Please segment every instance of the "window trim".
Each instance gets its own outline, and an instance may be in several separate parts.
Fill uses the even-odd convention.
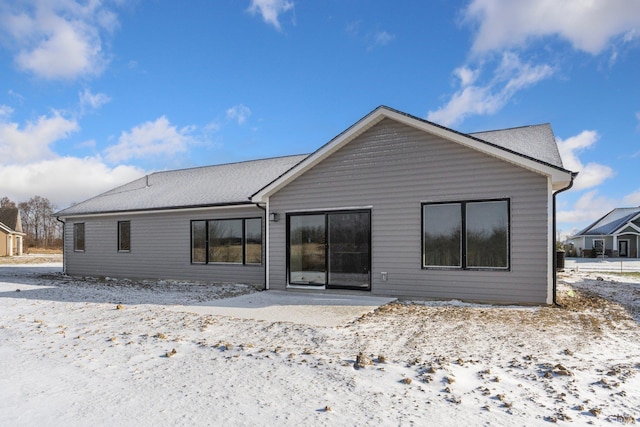
[[[211,219],[206,221],[206,242],[205,240],[206,248],[206,264],[233,265],[245,265],[245,258],[244,254],[245,250],[245,218],[225,218],[223,219]],[[213,221],[239,221],[241,229],[241,253],[242,259],[240,262],[213,261],[210,260],[210,231],[209,224]]]
[[[129,220],[124,220],[122,221],[118,221],[117,224],[117,251],[120,253],[130,253],[131,251],[131,221]],[[121,230],[121,225],[124,225],[125,223],[128,224],[129,230],[128,236],[129,242],[128,249],[123,249],[122,247]]]
[[[373,216],[371,208],[356,208],[352,209],[321,210],[313,211],[297,211],[286,214],[286,269],[285,267],[287,287],[315,288],[371,291],[373,279],[373,272],[372,268],[373,264]],[[353,213],[364,213],[368,214],[369,220],[369,233],[368,239],[369,257],[368,262],[369,276],[368,287],[356,287],[332,284],[329,281],[329,249],[330,245],[329,240],[329,216],[333,214],[350,214]],[[313,216],[315,215],[324,216],[325,240],[325,272],[326,274],[324,284],[310,284],[291,281],[291,272],[290,268],[291,252],[290,240],[291,236],[290,222],[292,217],[299,216]]]
[[[74,223],[73,226],[73,248],[74,252],[85,252],[86,248],[86,230],[85,223],[83,222],[81,223]],[[81,225],[82,231],[82,249],[78,248],[78,231],[77,231],[80,227]]]
[[[601,256],[606,254],[606,248],[605,244],[606,244],[605,238],[593,238],[592,241],[592,250],[596,250],[596,257]],[[602,242],[602,251],[601,253],[597,251],[597,246],[596,242]]]
[[[264,242],[263,221],[261,217],[257,217],[253,218],[243,218],[243,265],[250,265],[259,266],[263,264],[264,248]],[[247,222],[252,220],[260,220],[260,262],[248,262],[247,249],[248,251],[247,238]]]
[[[264,219],[261,217],[252,217],[230,218],[227,217],[223,218],[201,219],[194,220],[190,220],[190,227],[189,231],[190,237],[190,264],[195,265],[213,265],[262,266],[264,263]],[[236,262],[211,261],[209,255],[209,246],[210,242],[209,235],[209,225],[210,221],[224,221],[226,220],[232,220],[241,221],[242,227],[242,262]],[[260,259],[260,263],[247,262],[246,228],[246,220],[260,220],[261,246]],[[193,245],[194,241],[193,228],[193,224],[197,222],[203,222],[205,226],[204,232],[205,234],[204,243],[205,257],[204,261],[194,261],[193,254]]]
[[[421,245],[420,251],[421,269],[426,270],[483,271],[511,271],[511,198],[497,198],[495,199],[454,200],[449,201],[433,202],[423,202],[420,207],[421,213],[421,235],[420,239]],[[504,267],[497,267],[467,266],[467,229],[466,224],[467,204],[478,203],[489,203],[491,202],[506,202],[507,212],[507,265]],[[461,219],[460,266],[433,266],[425,265],[424,252],[425,239],[424,220],[424,206],[443,205],[446,204],[460,204]]]

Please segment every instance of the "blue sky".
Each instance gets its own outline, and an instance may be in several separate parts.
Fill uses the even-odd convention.
[[[399,1],[193,0],[182,2],[163,0],[0,0],[0,194],[18,202],[40,194],[62,208],[153,171],[312,152],[378,106],[383,104],[464,132],[470,132],[551,122],[567,169],[580,172],[574,189],[559,196],[559,229],[566,233],[583,226],[615,207],[640,205],[640,8],[638,0],[539,0]]]

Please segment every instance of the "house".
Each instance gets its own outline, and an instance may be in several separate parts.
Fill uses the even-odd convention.
[[[640,254],[638,250],[640,246],[640,207],[633,208],[618,208],[614,209],[572,237],[569,242],[573,244],[578,256],[598,256],[639,258]]]
[[[503,303],[551,304],[555,296],[555,194],[570,187],[575,175],[564,168],[549,124],[470,134],[464,134],[381,105],[312,154],[155,173],[56,213],[65,224],[65,272],[72,275],[181,279],[252,284],[265,289],[367,292],[371,294],[441,299],[458,299]]]
[[[0,209],[0,256],[21,256],[23,252],[23,240],[25,235],[22,231],[22,227],[20,213],[17,208],[4,207]]]

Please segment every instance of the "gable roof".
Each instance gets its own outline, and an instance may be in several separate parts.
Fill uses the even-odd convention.
[[[5,226],[2,228],[8,229],[8,232],[15,232],[22,233],[22,225],[21,223],[19,209],[17,208],[3,207],[5,208],[0,208],[0,223]]]
[[[549,124],[541,124],[498,130],[470,133],[469,135],[474,137],[527,156],[548,164],[563,168],[562,160],[558,148],[553,132]]]
[[[172,209],[250,204],[249,196],[272,181],[306,157],[307,155],[290,156],[171,171],[156,172],[101,194],[95,197],[53,214],[59,217],[94,214]]]
[[[264,202],[264,198],[291,181],[330,155],[385,118],[394,120],[544,175],[550,176],[554,190],[565,188],[571,181],[574,174],[563,167],[551,127],[547,124],[466,134],[462,133],[384,106],[380,106],[310,155],[290,156],[154,173],[138,179],[53,214],[60,217],[187,208],[239,205]]]
[[[634,220],[640,217],[640,207],[633,208],[616,208],[611,211],[584,229],[577,233],[574,237],[582,236],[607,235],[614,234]],[[637,229],[637,226],[633,225],[631,226]]]
[[[465,134],[385,106],[380,106],[374,110],[299,163],[285,174],[253,194],[252,199],[255,203],[264,202],[266,197],[274,193],[381,121],[386,118],[396,121],[514,164],[544,175],[551,177],[553,189],[558,190],[567,187],[571,182],[575,174],[563,168],[562,162],[552,130],[548,124],[470,134]]]

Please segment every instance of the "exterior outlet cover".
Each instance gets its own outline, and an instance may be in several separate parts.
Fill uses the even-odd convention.
[[[386,282],[388,278],[388,273],[386,272],[381,272],[382,280]]]

